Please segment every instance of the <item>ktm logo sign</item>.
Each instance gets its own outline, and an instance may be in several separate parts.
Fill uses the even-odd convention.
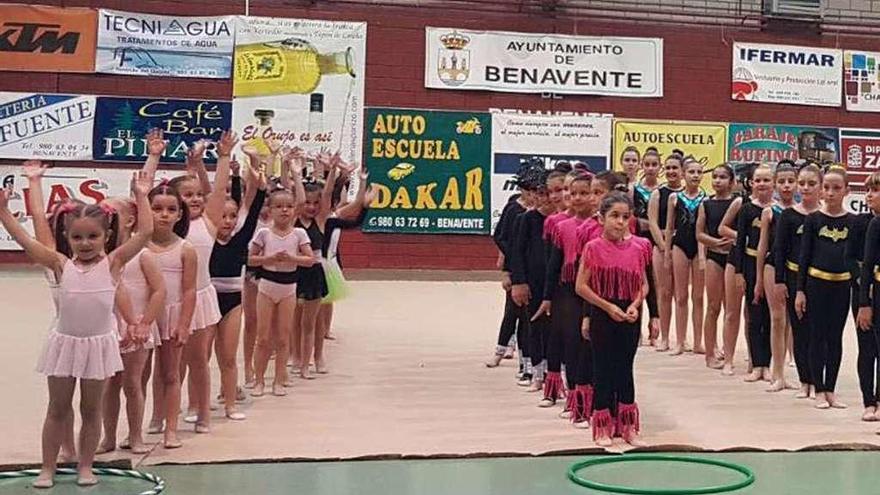
[[[62,34],[60,24],[45,24],[8,22],[3,24],[2,32],[0,32],[0,51],[12,52],[43,53],[52,53],[75,54],[80,38],[80,33],[74,32],[66,32]]]
[[[36,71],[47,72],[94,72],[97,29],[97,14],[94,10],[82,8],[60,8],[38,5],[0,4],[0,70]]]

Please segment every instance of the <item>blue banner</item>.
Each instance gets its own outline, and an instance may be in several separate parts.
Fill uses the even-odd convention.
[[[93,137],[93,159],[97,161],[130,162],[143,162],[146,158],[145,134],[154,127],[163,131],[167,146],[162,162],[175,163],[185,163],[186,152],[191,144],[201,139],[218,141],[223,131],[231,127],[231,102],[196,100],[175,100],[156,98],[134,98],[98,97]],[[218,155],[212,143],[205,151],[205,162],[215,162]]]

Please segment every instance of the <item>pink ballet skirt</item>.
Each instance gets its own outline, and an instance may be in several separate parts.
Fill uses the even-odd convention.
[[[56,324],[49,333],[36,367],[38,372],[48,376],[100,380],[111,377],[123,368],[118,342],[117,323],[114,311],[116,285],[110,273],[108,257],[87,268],[80,268],[69,259],[65,264],[58,288],[58,315]]]
[[[182,275],[183,271],[182,258],[182,248],[185,241],[179,241],[175,245],[163,252],[153,252],[158,265],[165,281],[166,291],[166,299],[164,309],[160,313],[157,319],[161,340],[171,340],[173,330],[177,328],[182,306]],[[201,329],[219,322],[221,317],[216,291],[208,278],[207,287],[202,288],[197,285],[202,281],[197,279],[196,303],[193,317],[188,328],[190,332]]]

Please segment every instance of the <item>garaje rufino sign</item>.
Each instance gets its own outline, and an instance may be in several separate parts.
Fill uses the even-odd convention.
[[[492,31],[480,31],[426,27],[426,42],[425,86],[429,88],[479,90],[528,93],[550,92],[555,93],[637,97],[663,97],[663,40],[658,38],[598,37]]]
[[[363,229],[367,232],[448,233],[487,234],[490,227],[489,175],[491,132],[491,116],[487,113],[475,113],[372,108],[367,113],[366,163],[378,195],[371,205]]]
[[[94,72],[96,44],[97,17],[94,10],[82,8],[59,8],[47,6],[6,4],[0,6],[0,70],[55,72]]]

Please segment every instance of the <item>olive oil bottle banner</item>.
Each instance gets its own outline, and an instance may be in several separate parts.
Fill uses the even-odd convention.
[[[252,17],[238,17],[234,58],[233,99],[233,126],[241,136],[241,146],[251,146],[264,155],[269,153],[268,142],[277,141],[286,146],[298,147],[313,155],[322,149],[340,153],[347,162],[361,162],[363,131],[363,110],[366,48],[366,23],[295,19]],[[272,171],[277,172],[280,167],[275,163]]]

